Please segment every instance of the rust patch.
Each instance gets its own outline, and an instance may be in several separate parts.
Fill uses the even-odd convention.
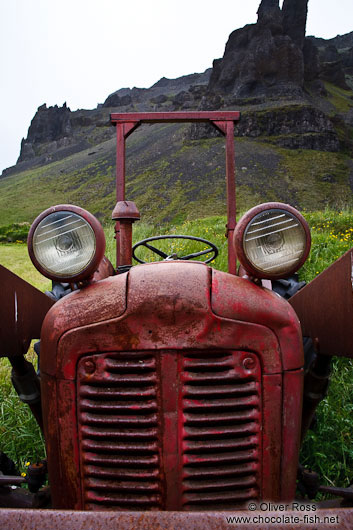
[[[353,357],[353,248],[292,297],[289,301],[300,319],[304,336],[309,336],[313,339],[318,339],[320,354],[335,356]]]
[[[40,338],[41,325],[46,314],[51,307],[55,302],[40,291],[4,267],[0,265],[0,281],[1,289],[0,320],[1,324],[0,333],[0,357],[26,354],[31,340],[35,338]]]

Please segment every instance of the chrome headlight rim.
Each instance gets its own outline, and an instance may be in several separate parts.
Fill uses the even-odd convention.
[[[43,211],[33,222],[29,231],[27,243],[29,255],[36,269],[44,276],[54,281],[61,282],[75,283],[87,280],[94,274],[104,256],[106,242],[103,228],[96,217],[86,210],[77,206],[69,204],[60,204],[51,207]],[[95,251],[90,260],[80,271],[75,274],[56,274],[52,271],[47,270],[37,259],[34,247],[34,237],[39,224],[47,217],[52,214],[61,212],[70,212],[82,218],[89,226],[93,232],[95,240]]]
[[[237,257],[249,276],[256,278],[273,280],[277,279],[286,278],[290,276],[299,270],[305,262],[309,254],[311,245],[311,237],[309,225],[301,213],[293,207],[285,203],[273,202],[269,202],[254,207],[244,214],[236,226],[234,233],[234,245]],[[256,267],[249,259],[244,248],[244,238],[250,225],[256,216],[270,210],[276,210],[288,214],[296,219],[299,223],[304,234],[305,240],[303,252],[299,260],[297,261],[284,272],[275,273],[273,272],[267,272]]]

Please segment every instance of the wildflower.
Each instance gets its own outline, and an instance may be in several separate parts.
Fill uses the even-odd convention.
[[[21,475],[23,478],[26,477],[27,474],[23,472],[22,471]]]

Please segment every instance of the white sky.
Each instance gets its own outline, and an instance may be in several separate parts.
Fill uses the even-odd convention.
[[[26,137],[30,122],[40,104],[61,105],[66,101],[71,110],[79,108],[93,109],[110,94],[122,87],[149,87],[164,76],[170,78],[201,71],[212,66],[213,59],[221,57],[229,34],[234,30],[257,20],[256,12],[261,0],[59,0],[0,0],[0,67],[1,75],[0,98],[0,170],[15,164],[20,151],[21,138]],[[353,0],[309,0],[307,35],[329,38],[353,31]]]

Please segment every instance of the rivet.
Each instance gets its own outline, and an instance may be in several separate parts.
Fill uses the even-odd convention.
[[[243,364],[244,368],[248,370],[253,370],[251,369],[255,368],[255,359],[251,357],[247,357],[243,360]]]
[[[84,368],[86,372],[86,373],[90,373],[90,374],[94,372],[96,368],[96,366],[94,362],[90,360],[88,360],[84,362]]]

